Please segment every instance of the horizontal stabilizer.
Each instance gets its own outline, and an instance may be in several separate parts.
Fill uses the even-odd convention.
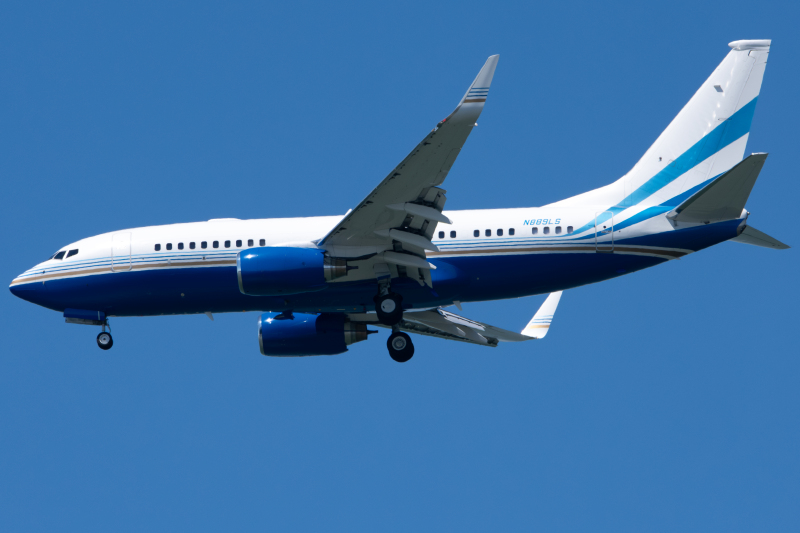
[[[757,153],[749,156],[705,187],[690,197],[667,216],[674,221],[692,223],[708,223],[735,219],[741,216],[743,209],[767,157],[767,153]]]
[[[750,226],[746,226],[743,232],[735,238],[731,239],[732,241],[762,247],[776,249],[786,249],[790,248],[789,246]]]

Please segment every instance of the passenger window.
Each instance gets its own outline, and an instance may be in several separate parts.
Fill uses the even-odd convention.
[[[533,227],[532,229],[532,233],[533,235],[537,235],[538,233],[538,229],[537,227]]]
[[[543,233],[545,234],[549,234],[550,232],[550,228],[548,227],[544,227],[543,229]]]
[[[181,243],[178,243],[178,248],[179,250],[183,250],[184,249],[184,245],[181,241]]]
[[[567,228],[567,232],[568,234],[573,233],[573,226],[568,226]]]
[[[161,245],[159,244],[155,244],[155,251],[160,251],[161,249]]]
[[[166,245],[166,249],[168,250],[172,250],[172,245],[171,243],[167,243]]]
[[[254,246],[254,241],[253,239],[249,239],[248,242],[248,247],[250,247]]]
[[[479,237],[480,233],[479,230],[474,230],[474,237]]]
[[[53,259],[60,260],[62,260],[66,252],[67,251],[59,251],[53,258]]]
[[[74,249],[69,251],[66,257],[68,258],[78,254],[79,250],[78,249]]]
[[[555,229],[555,233],[557,234],[561,234],[562,230],[563,229],[559,226],[558,225]]]
[[[213,241],[212,245],[214,249],[219,248],[219,241]]]
[[[438,236],[439,239],[443,239],[445,236],[445,232],[443,231],[439,231]]]
[[[450,231],[450,238],[456,238],[456,231]]]
[[[236,247],[241,247],[242,245],[242,240],[236,240]]]
[[[515,235],[515,229],[513,228],[511,228],[507,231],[509,231],[509,235],[511,236]]]
[[[263,247],[264,245],[265,247],[265,239],[260,239],[259,244],[259,245]]]
[[[503,236],[503,229],[498,229],[497,232],[497,236]]]
[[[485,232],[485,236],[487,237],[491,237],[492,233],[490,229],[486,229]]]
[[[231,242],[230,240],[226,240],[224,243],[225,248],[230,248],[231,244]]]
[[[196,246],[195,242],[190,242],[189,244],[189,248],[191,249],[195,249],[196,247]]]

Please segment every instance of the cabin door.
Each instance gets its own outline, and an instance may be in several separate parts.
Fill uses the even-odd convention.
[[[613,212],[607,211],[596,213],[595,220],[595,239],[596,251],[600,253],[613,253],[614,247]]]
[[[117,233],[112,236],[112,245],[111,249],[112,257],[112,263],[111,268],[113,272],[127,271],[131,270],[131,232],[122,232],[121,233]]]

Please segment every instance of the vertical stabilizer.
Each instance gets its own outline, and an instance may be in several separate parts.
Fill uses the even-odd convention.
[[[624,177],[610,185],[558,203],[603,204],[625,208],[638,205],[658,205],[729,170],[742,159],[745,149],[770,47],[771,40],[746,40],[729,43],[731,51],[644,155]]]

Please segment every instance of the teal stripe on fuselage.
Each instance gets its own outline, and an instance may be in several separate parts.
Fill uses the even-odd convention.
[[[725,173],[722,173],[703,182],[698,185],[687,190],[680,194],[661,203],[660,206],[668,206],[672,208],[677,207],[697,192],[708,185],[713,181]]]
[[[649,207],[621,222],[614,224],[614,230],[617,231],[670,211],[681,204],[694,194],[724,174],[723,173],[711,178],[692,188],[663,202],[657,206]],[[592,239],[596,236],[592,232],[591,234],[575,238],[575,240]],[[623,209],[620,208],[613,208],[615,215]],[[591,224],[585,227],[591,227]]]
[[[757,101],[757,96],[747,104],[706,135],[684,153],[620,202],[621,206],[632,206],[641,202],[693,168],[700,163],[748,133],[752,122]]]
[[[597,215],[596,221],[591,221],[582,227],[577,229],[574,233],[580,233],[594,227],[594,222],[598,224],[608,220],[611,212],[615,216],[625,210],[641,202],[690,170],[698,164],[742,137],[749,132],[755,110],[758,96],[757,96],[718,126],[666,167],[639,187],[624,199],[616,206],[609,207],[605,212]],[[685,196],[679,203],[683,201],[710,181],[693,188],[659,205],[676,205],[666,203]]]

